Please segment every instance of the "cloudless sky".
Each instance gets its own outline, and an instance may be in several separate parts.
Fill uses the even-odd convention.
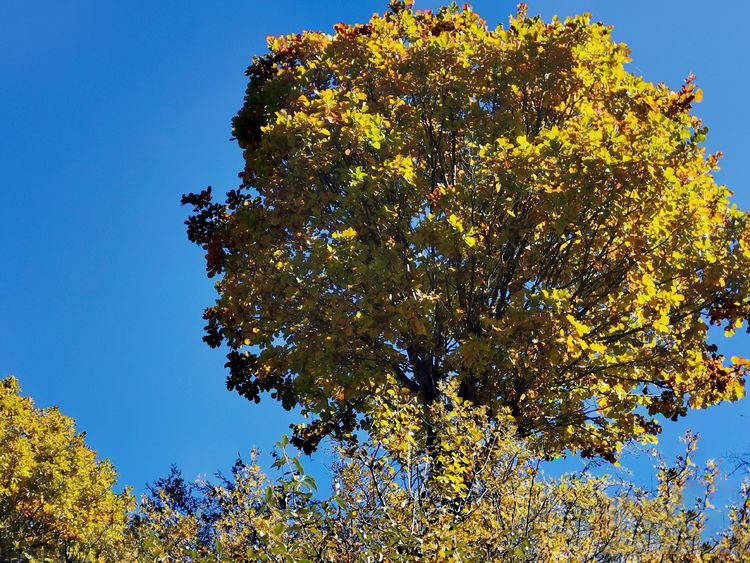
[[[230,465],[236,454],[256,446],[267,453],[293,420],[270,398],[257,406],[225,390],[224,354],[201,343],[203,309],[214,302],[213,282],[206,278],[202,251],[186,240],[183,223],[188,211],[179,205],[180,194],[212,185],[219,194],[237,185],[242,153],[230,139],[230,119],[241,105],[245,83],[244,71],[254,54],[265,53],[265,37],[309,29],[330,32],[335,22],[363,23],[386,7],[386,1],[200,1],[0,0],[0,258],[0,377],[12,373],[39,406],[57,405],[86,431],[88,444],[117,466],[121,484],[132,484],[137,492],[176,462],[190,478]],[[632,48],[630,71],[677,90],[686,74],[694,71],[706,98],[695,110],[710,128],[707,149],[725,153],[718,179],[734,190],[739,208],[750,209],[748,158],[750,121],[746,95],[750,87],[746,25],[750,18],[750,3],[738,0],[718,3],[701,0],[529,2],[529,12],[548,18],[585,12],[615,28],[614,38]],[[688,427],[701,432],[701,457],[721,457],[750,448],[747,401],[695,413],[666,429],[660,447],[670,455],[681,447],[676,437]],[[515,2],[478,0],[471,5],[493,27],[515,12]],[[750,337],[742,332],[726,343],[726,355],[749,354]],[[325,475],[326,455],[320,454],[309,462],[315,475]],[[645,476],[650,463],[631,455],[635,475]],[[417,9],[437,8],[438,2],[417,0]]]

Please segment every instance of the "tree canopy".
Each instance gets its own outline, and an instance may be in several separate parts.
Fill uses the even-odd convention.
[[[185,480],[174,466],[167,477],[156,480],[136,506],[127,491],[117,496],[111,490],[115,470],[106,462],[98,463],[73,430],[73,421],[54,409],[36,410],[30,399],[20,397],[17,380],[10,378],[0,384],[0,556],[2,560],[55,561],[300,561],[565,561],[698,560],[746,561],[750,553],[750,492],[746,486],[728,511],[725,525],[715,534],[706,533],[718,467],[710,461],[701,471],[693,461],[696,439],[688,435],[686,453],[671,465],[660,463],[653,491],[610,477],[595,477],[586,471],[551,479],[540,470],[540,458],[516,432],[511,414],[496,416],[458,396],[458,381],[441,383],[440,394],[448,399],[426,406],[405,388],[376,398],[369,436],[358,444],[337,442],[332,460],[333,490],[327,495],[304,470],[298,455],[288,454],[286,437],[278,445],[273,466],[282,474],[272,479],[262,472],[254,453],[248,462],[237,459],[229,476],[218,475],[218,482]],[[425,415],[437,429],[431,445],[420,428]]]
[[[128,512],[135,506],[128,490],[116,495],[112,490],[117,475],[109,462],[96,460],[95,452],[86,447],[83,434],[76,433],[73,420],[62,415],[56,408],[42,410],[35,408],[31,399],[20,397],[20,387],[16,378],[10,377],[0,381],[0,560],[6,561],[32,558],[50,560],[116,560],[124,546]]]
[[[450,411],[437,401],[427,408],[440,431],[436,435],[437,456],[429,451],[414,425],[420,404],[401,395],[399,416],[376,414],[377,428],[362,445],[350,447],[339,444],[333,470],[334,490],[330,496],[316,495],[317,487],[295,456],[288,455],[282,440],[276,465],[284,474],[274,481],[264,475],[254,458],[250,463],[236,462],[231,475],[219,484],[187,487],[174,472],[143,504],[138,536],[151,541],[138,543],[139,560],[244,561],[514,561],[691,561],[706,560],[745,561],[750,554],[750,499],[747,489],[728,514],[728,523],[718,534],[706,535],[706,522],[718,469],[710,463],[701,472],[692,461],[696,439],[688,437],[686,453],[674,465],[660,464],[654,492],[608,477],[596,478],[585,472],[551,480],[539,469],[539,460],[522,440],[518,440],[508,417],[491,421],[483,407],[477,408],[457,397],[454,389],[445,386],[441,391],[453,400]],[[684,499],[687,488],[696,489],[701,492],[692,500]]]
[[[229,387],[255,402],[268,390],[287,408],[298,406],[313,422],[297,429],[296,442],[310,452],[325,434],[344,435],[371,418],[377,397],[405,389],[427,406],[444,400],[441,383],[457,381],[460,399],[489,407],[493,417],[509,411],[520,433],[550,456],[569,450],[613,460],[627,440],[655,441],[661,418],[677,419],[689,410],[743,397],[747,360],[725,358],[707,342],[708,324],[724,325],[728,336],[750,315],[750,229],[747,215],[730,204],[730,191],[712,178],[721,154],[707,155],[702,145],[708,129],[689,110],[702,96],[690,76],[679,91],[649,83],[627,71],[628,48],[612,41],[611,29],[584,16],[546,23],[520,9],[507,25],[491,29],[467,7],[415,12],[409,2],[392,2],[389,12],[362,25],[337,25],[333,34],[310,32],[268,39],[269,53],[252,60],[244,104],[233,120],[233,134],[245,154],[241,186],[216,203],[210,189],[182,198],[196,209],[187,222],[189,238],[206,249],[208,274],[219,275],[217,304],[206,311],[208,344],[228,346]]]

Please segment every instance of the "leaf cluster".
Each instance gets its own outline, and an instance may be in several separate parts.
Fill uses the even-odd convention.
[[[727,528],[713,536],[706,535],[706,520],[718,470],[711,462],[700,472],[691,460],[697,440],[688,435],[686,451],[672,466],[659,465],[656,490],[650,491],[606,477],[596,478],[584,472],[551,479],[540,471],[540,462],[510,424],[510,417],[489,425],[486,410],[459,401],[454,388],[442,390],[455,401],[452,411],[436,405],[423,412],[440,429],[438,442],[430,447],[416,437],[412,414],[423,409],[414,399],[400,405],[401,412],[391,413],[388,433],[373,429],[372,439],[357,445],[338,445],[333,494],[324,500],[315,495],[316,485],[297,459],[286,452],[287,440],[280,442],[276,467],[284,471],[278,479],[269,481],[255,464],[235,466],[233,477],[222,486],[210,487],[198,505],[212,516],[211,535],[200,540],[194,535],[196,516],[169,506],[169,522],[146,508],[146,520],[161,541],[150,544],[141,556],[160,560],[229,561],[241,560],[268,561],[624,561],[702,560],[745,561],[750,555],[750,498],[744,489],[740,504],[731,510]],[[685,489],[696,484],[704,491],[691,501]]]
[[[36,409],[31,399],[21,397],[19,383],[15,378],[9,377],[0,381],[0,560],[26,559],[80,561],[115,560],[122,556],[127,544],[125,537],[129,512],[136,505],[127,488],[120,495],[112,491],[117,473],[108,461],[97,461],[95,452],[86,447],[83,434],[76,433],[73,420],[60,414],[56,408]]]

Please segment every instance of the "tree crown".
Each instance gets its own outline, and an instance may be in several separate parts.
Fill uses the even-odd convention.
[[[127,489],[118,495],[111,491],[117,474],[108,461],[97,461],[95,453],[84,445],[84,434],[76,433],[73,420],[60,414],[56,408],[42,410],[35,408],[32,399],[20,397],[20,385],[15,378],[9,377],[0,381],[0,559],[28,558],[30,554],[44,560],[116,560],[124,544],[128,512],[135,504]]]
[[[747,215],[729,204],[730,191],[712,179],[720,154],[707,156],[701,145],[707,130],[689,110],[701,97],[690,76],[678,93],[627,72],[629,50],[611,40],[611,29],[583,16],[546,23],[519,10],[506,27],[491,29],[467,7],[414,13],[409,2],[392,4],[390,12],[363,25],[336,25],[334,35],[312,32],[268,39],[269,53],[252,61],[244,105],[233,121],[233,133],[244,153],[243,185],[222,203],[212,202],[210,189],[183,199],[196,207],[187,225],[190,239],[206,248],[209,275],[219,274],[217,304],[206,311],[208,344],[230,346],[228,387],[255,401],[269,389],[288,409],[298,404],[315,422],[297,431],[296,442],[310,451],[325,434],[351,432],[361,414],[370,417],[376,398],[396,386],[420,398],[425,407],[442,399],[441,382],[457,380],[461,398],[512,414],[519,429],[550,456],[567,449],[613,459],[626,440],[654,441],[660,429],[657,416],[676,419],[688,410],[742,397],[747,360],[734,357],[730,365],[706,340],[708,323],[724,324],[729,334],[749,317],[750,235]]]

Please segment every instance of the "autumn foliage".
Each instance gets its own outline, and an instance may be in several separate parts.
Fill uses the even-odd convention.
[[[521,9],[508,25],[492,29],[467,7],[415,13],[409,2],[393,2],[388,13],[360,26],[337,25],[333,34],[309,32],[268,39],[269,54],[253,59],[244,104],[233,121],[233,133],[246,159],[241,187],[217,203],[209,190],[183,197],[196,211],[188,221],[189,238],[206,249],[209,276],[218,275],[218,302],[206,311],[208,344],[228,346],[229,388],[257,402],[268,390],[287,408],[300,407],[313,421],[296,431],[295,443],[310,452],[324,435],[345,436],[374,416],[377,400],[394,383],[427,406],[445,400],[440,384],[457,381],[460,398],[489,408],[493,417],[508,409],[520,433],[548,457],[567,450],[614,460],[626,441],[655,442],[662,421],[743,395],[747,360],[725,358],[706,342],[708,324],[723,325],[729,336],[750,313],[750,229],[747,215],[730,204],[730,191],[712,179],[720,154],[707,155],[702,145],[707,129],[689,110],[702,97],[691,76],[677,93],[628,72],[628,48],[611,40],[611,29],[584,16],[546,23]]]
[[[672,464],[658,463],[653,488],[584,471],[553,478],[541,471],[542,462],[570,453],[615,462],[627,442],[655,443],[663,422],[697,409],[742,398],[749,360],[725,357],[706,340],[709,324],[721,325],[728,337],[750,317],[750,218],[730,203],[731,191],[713,181],[720,154],[707,155],[702,145],[707,129],[690,111],[701,95],[691,75],[677,93],[628,72],[628,49],[611,39],[611,29],[584,16],[545,23],[520,9],[507,25],[492,29],[466,6],[417,13],[410,0],[392,1],[386,14],[361,25],[336,24],[333,34],[310,32],[268,39],[269,54],[253,59],[243,106],[233,121],[233,134],[245,154],[241,186],[216,202],[210,189],[182,197],[195,211],[187,221],[189,239],[205,248],[209,277],[217,276],[218,301],[205,312],[207,344],[228,347],[229,388],[256,402],[268,391],[288,409],[297,408],[311,421],[278,443],[272,478],[262,472],[255,454],[234,464],[230,475],[190,483],[176,470],[155,482],[137,505],[128,491],[114,492],[115,470],[87,447],[71,419],[22,397],[15,378],[0,380],[0,560],[61,561],[750,561],[750,487],[744,486],[716,534],[707,525],[719,469],[713,461],[698,469],[693,460],[697,437],[686,435],[686,452]],[[309,454],[328,436],[334,490],[320,491],[289,443]]]
[[[105,461],[97,461],[95,453],[86,447],[83,435],[75,432],[74,422],[54,408],[41,410],[34,407],[32,399],[20,397],[20,386],[15,378],[10,377],[0,381],[0,561],[25,560],[31,556],[38,560],[115,560],[124,546],[128,512],[134,508],[134,502],[127,489],[118,495],[112,491],[116,474],[111,464]]]
[[[711,462],[700,470],[694,463],[695,437],[688,437],[685,454],[672,465],[659,465],[653,491],[611,477],[595,477],[585,471],[554,479],[541,472],[539,459],[516,432],[510,415],[491,418],[486,410],[458,397],[456,385],[442,385],[441,393],[450,400],[451,408],[437,401],[427,408],[405,390],[381,400],[368,438],[359,444],[337,443],[333,455],[333,491],[321,492],[296,455],[288,453],[288,439],[279,442],[274,467],[281,474],[274,479],[263,473],[253,453],[248,461],[237,460],[229,476],[219,476],[218,482],[185,480],[175,467],[166,478],[158,479],[136,507],[126,491],[118,496],[111,491],[114,473],[110,464],[98,462],[73,431],[73,422],[54,410],[35,410],[30,399],[19,397],[17,380],[10,378],[0,388],[0,557],[4,560],[201,562],[234,561],[302,562],[443,561],[699,561],[703,560],[746,561],[750,554],[750,493],[744,489],[736,505],[729,510],[725,527],[713,535],[705,529],[719,468]],[[433,443],[428,443],[421,428],[427,419],[438,427]]]
[[[449,413],[440,402],[432,403],[430,419],[439,426],[436,456],[419,437],[419,403],[404,397],[398,410],[377,421],[372,440],[353,447],[341,446],[337,449],[332,496],[323,495],[295,456],[286,453],[287,442],[282,440],[276,465],[283,475],[271,481],[254,460],[237,462],[230,477],[217,484],[186,485],[177,474],[170,475],[146,502],[140,526],[153,535],[140,557],[199,561],[456,561],[478,562],[587,561],[745,561],[750,555],[750,501],[746,490],[738,505],[729,511],[726,529],[716,534],[706,534],[706,520],[718,471],[713,463],[699,470],[692,461],[696,439],[688,437],[685,453],[672,465],[660,464],[652,492],[609,477],[596,477],[584,472],[553,480],[541,473],[538,460],[524,442],[518,440],[508,418],[491,421],[485,411],[457,398],[454,388],[440,389],[453,402]],[[687,487],[700,490],[693,500],[688,498]]]

